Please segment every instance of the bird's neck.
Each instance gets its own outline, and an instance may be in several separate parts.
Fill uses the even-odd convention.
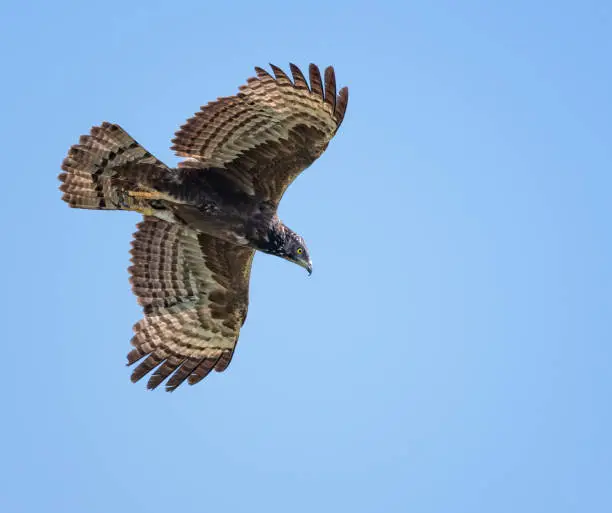
[[[264,252],[276,255],[282,255],[290,230],[275,216],[270,222],[258,226],[251,230],[248,239],[251,244],[254,248]]]

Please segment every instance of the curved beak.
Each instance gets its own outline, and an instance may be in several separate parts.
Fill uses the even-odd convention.
[[[309,276],[312,274],[313,267],[312,265],[312,261],[310,260],[308,260],[307,265],[306,263],[305,267],[308,272]]]

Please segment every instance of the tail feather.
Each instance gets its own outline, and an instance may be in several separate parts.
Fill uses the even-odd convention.
[[[59,189],[64,193],[62,199],[74,208],[117,210],[139,210],[139,201],[129,196],[127,192],[138,188],[138,184],[135,180],[134,165],[144,168],[156,168],[160,170],[169,170],[164,164],[152,155],[118,125],[105,122],[98,126],[94,126],[89,135],[81,136],[79,143],[71,147],[62,164],[63,172],[58,177],[62,184]]]

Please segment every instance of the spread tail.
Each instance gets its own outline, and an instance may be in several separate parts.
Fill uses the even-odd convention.
[[[160,175],[168,171],[167,167],[152,155],[118,125],[105,122],[98,126],[93,127],[89,135],[81,136],[79,144],[72,146],[62,164],[63,172],[58,177],[62,184],[59,189],[64,193],[62,199],[75,208],[109,210],[133,210],[145,212],[155,191],[143,185],[156,175]]]

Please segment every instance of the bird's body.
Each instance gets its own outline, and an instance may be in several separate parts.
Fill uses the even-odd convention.
[[[310,65],[310,86],[298,68],[291,64],[293,83],[279,68],[272,66],[275,77],[256,67],[258,77],[250,79],[237,95],[220,99],[205,106],[177,132],[173,148],[179,156],[186,157],[177,168],[170,168],[154,157],[119,126],[108,123],[95,127],[72,148],[63,164],[62,183],[63,199],[73,207],[100,210],[125,210],[141,212],[145,217],[134,236],[130,271],[133,289],[144,309],[145,317],[135,325],[134,348],[127,357],[130,365],[142,359],[132,375],[134,382],[156,368],[148,383],[149,388],[155,388],[168,377],[166,388],[172,391],[187,379],[190,384],[198,383],[213,369],[221,371],[229,365],[241,326],[246,319],[251,261],[256,250],[284,258],[312,271],[311,261],[302,238],[283,224],[277,216],[277,207],[287,186],[324,151],[343,119],[348,99],[347,88],[342,89],[337,96],[333,68],[326,68],[324,84],[316,66]]]
[[[168,170],[161,180],[153,180],[146,175],[139,178],[139,183],[148,185],[156,191],[162,193],[165,197],[146,200],[147,192],[143,193],[144,207],[151,215],[170,222],[185,225],[199,232],[219,238],[231,243],[260,249],[259,245],[268,232],[280,228],[275,206],[245,191],[239,186],[225,177],[222,169],[207,169],[177,168]]]

